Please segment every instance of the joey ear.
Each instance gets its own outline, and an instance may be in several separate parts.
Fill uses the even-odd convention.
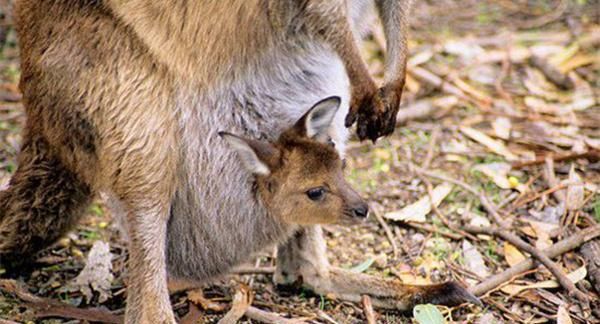
[[[328,131],[339,108],[341,103],[341,97],[333,96],[324,99],[315,104],[296,124],[294,127],[298,132],[304,136],[323,142],[327,141],[328,137],[327,136]]]
[[[250,172],[256,175],[266,176],[270,174],[271,170],[268,164],[269,161],[273,161],[276,157],[277,150],[271,144],[259,141],[248,139],[225,132],[218,132],[219,136],[228,142],[231,147],[236,151],[244,167]]]

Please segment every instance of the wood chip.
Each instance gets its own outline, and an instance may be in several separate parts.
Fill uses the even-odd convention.
[[[432,211],[431,202],[429,195],[425,195],[416,202],[405,207],[398,211],[389,212],[383,215],[384,217],[395,221],[414,222],[426,222],[426,216]],[[447,195],[451,192],[453,185],[448,183],[444,183],[434,188],[432,192],[433,202],[435,206],[439,205]]]
[[[514,154],[505,146],[503,142],[493,139],[487,135],[475,129],[469,127],[461,126],[460,129],[461,132],[473,140],[483,145],[489,149],[493,152],[504,157],[509,161],[515,161],[519,158]]]

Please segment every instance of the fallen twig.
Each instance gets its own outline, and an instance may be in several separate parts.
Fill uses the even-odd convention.
[[[559,185],[560,181],[556,177],[554,169],[554,161],[551,155],[550,156],[546,156],[545,161],[545,168],[543,174],[544,178],[548,184],[548,187],[555,187]],[[560,202],[565,204],[566,194],[565,190],[559,190],[552,193],[552,195]]]
[[[475,104],[484,109],[487,110],[489,109],[489,104],[481,101],[476,98],[474,98],[466,93],[458,87],[452,84],[446,80],[423,68],[415,66],[416,67],[409,67],[408,72],[421,80],[441,89],[444,92],[455,96],[459,98]]]
[[[244,315],[248,318],[257,321],[264,323],[279,324],[300,324],[307,323],[303,320],[299,319],[287,319],[279,315],[272,313],[250,306],[246,311]]]
[[[511,67],[512,65],[510,59],[510,54],[511,48],[510,46],[511,42],[507,42],[506,49],[506,54],[502,61],[502,67],[500,75],[495,79],[494,86],[496,90],[502,98],[508,102],[512,106],[514,106],[514,101],[509,93],[504,89],[503,84],[504,80],[509,76]]]
[[[556,7],[549,11],[549,13],[545,15],[533,18],[530,18],[516,23],[519,28],[525,29],[534,28],[538,28],[550,23],[561,18],[565,12],[568,7],[568,1],[562,0]]]
[[[531,197],[518,201],[517,200],[514,204],[515,207],[519,207],[536,200],[543,196],[545,196],[559,191],[566,188],[570,185],[573,185],[573,183],[558,183],[557,185],[541,192],[537,193],[536,193]]]
[[[440,133],[440,127],[435,127],[431,133],[431,135],[427,150],[427,153],[424,161],[422,165],[423,170],[424,169],[429,169],[429,167],[434,156],[434,152],[438,137],[439,137]],[[430,197],[431,199],[431,194]]]
[[[368,324],[376,324],[376,319],[375,312],[374,312],[370,297],[367,295],[363,295],[362,298],[362,303],[365,316],[366,319]]]
[[[586,262],[586,266],[589,278],[596,292],[600,293],[600,240],[592,240],[582,245],[581,249],[581,253],[584,258]]]
[[[16,322],[10,320],[0,319],[0,324],[18,324],[20,323]]]
[[[31,294],[17,282],[13,280],[4,279],[0,281],[0,290],[15,295],[20,299],[25,302],[27,307],[31,307],[35,312],[35,316],[39,318],[52,317],[58,317],[83,320],[92,322],[115,323],[122,323],[124,317],[112,314],[108,311],[96,308],[91,308],[83,309],[57,301],[38,297]]]
[[[593,162],[600,160],[600,150],[591,150],[586,152],[580,153],[573,153],[562,155],[549,155],[553,161],[558,162],[576,159],[583,158],[587,159]],[[547,156],[543,156],[530,161],[512,162],[512,169],[518,169],[529,166],[542,164],[545,163]]]
[[[373,213],[376,219],[383,229],[392,247],[394,259],[398,257],[398,247],[394,236],[388,225],[381,215],[377,209],[378,208],[372,208]]]
[[[477,296],[480,296],[497,287],[523,272],[530,270],[537,264],[532,258],[530,258],[521,262],[498,274],[492,276],[477,285],[470,288],[470,292]],[[584,243],[599,236],[600,236],[600,224],[592,227],[589,227],[563,240],[556,243],[541,253],[548,258],[554,258],[580,246]]]
[[[551,260],[548,256],[538,249],[524,241],[517,236],[507,231],[491,227],[481,227],[466,225],[462,227],[467,231],[476,234],[485,234],[499,237],[509,242],[518,248],[529,253],[543,264],[556,278],[559,283],[568,291],[569,295],[585,303],[589,301],[589,299],[587,295],[579,290],[574,284],[565,274],[559,266]]]
[[[547,79],[560,88],[566,90],[575,88],[573,82],[567,75],[563,74],[546,60],[536,55],[530,56],[530,61],[531,65],[537,68],[545,75]]]
[[[422,230],[428,232],[435,234],[438,234],[449,238],[455,240],[460,240],[464,238],[462,235],[453,232],[443,231],[439,230],[439,229],[427,224],[423,224],[414,222],[407,222],[403,224],[405,224],[416,229]]]
[[[226,314],[218,323],[221,324],[232,324],[237,323],[240,318],[243,317],[246,312],[249,308],[252,302],[253,297],[250,288],[244,285],[240,285],[240,286],[236,291],[233,297],[232,306],[230,310]]]
[[[400,109],[397,114],[396,121],[397,124],[403,124],[410,120],[422,119],[427,118],[439,111],[440,108],[446,111],[459,103],[457,96],[445,96],[440,98],[428,99],[422,99]]]

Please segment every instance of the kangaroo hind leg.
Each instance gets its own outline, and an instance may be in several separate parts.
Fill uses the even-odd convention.
[[[5,266],[13,264],[17,265],[28,259],[36,252],[54,242],[71,228],[85,211],[91,201],[93,194],[92,188],[75,173],[65,166],[58,157],[53,154],[48,143],[43,137],[26,135],[21,151],[18,157],[18,167],[9,184],[8,188],[0,193],[0,263]]]
[[[279,247],[276,273],[274,279],[275,283],[279,285],[295,285],[299,283],[318,294],[332,294],[342,300],[353,302],[359,302],[363,295],[368,295],[376,307],[403,311],[410,310],[413,306],[423,303],[432,303],[448,305],[454,305],[466,302],[480,303],[478,299],[471,294],[464,288],[453,282],[431,285],[416,286],[403,284],[397,280],[382,278],[354,272],[331,266],[328,262],[326,256],[326,245],[319,225],[302,229],[291,239]]]

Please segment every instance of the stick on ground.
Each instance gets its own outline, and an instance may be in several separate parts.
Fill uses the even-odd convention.
[[[362,298],[362,302],[364,314],[368,324],[376,324],[376,319],[375,312],[374,312],[370,297],[367,295],[363,295]]]
[[[398,249],[395,238],[393,234],[388,225],[379,212],[376,208],[372,208],[373,213],[379,224],[380,224],[384,231],[392,247],[393,251],[393,258],[397,258],[399,250]]]
[[[300,319],[287,319],[274,313],[272,313],[250,306],[246,311],[244,315],[248,318],[262,323],[275,324],[304,324],[308,322],[306,322]]]
[[[536,264],[532,257],[521,262],[498,274],[492,276],[477,285],[470,288],[470,292],[477,296],[480,296],[498,287],[502,284],[507,282],[512,278],[517,276],[524,272],[534,268]],[[592,227],[589,227],[563,240],[556,243],[542,252],[549,258],[554,258],[580,246],[584,243],[600,236],[600,224]]]
[[[505,230],[502,230],[491,227],[481,227],[465,225],[463,228],[469,232],[477,234],[485,234],[499,237],[509,242],[518,248],[529,253],[538,260],[554,275],[557,280],[568,292],[570,296],[574,297],[580,301],[586,303],[590,301],[587,295],[579,290],[574,284],[566,275],[559,266],[555,263],[544,253],[538,249],[524,241],[517,236]]]
[[[35,296],[31,294],[15,280],[10,280],[4,279],[0,281],[0,290],[14,295],[25,302],[25,306],[30,307],[35,310],[35,316],[39,318],[52,317],[58,317],[70,319],[75,319],[93,322],[112,323],[123,323],[122,316],[115,315],[106,310],[95,308],[80,308],[57,301]]]

